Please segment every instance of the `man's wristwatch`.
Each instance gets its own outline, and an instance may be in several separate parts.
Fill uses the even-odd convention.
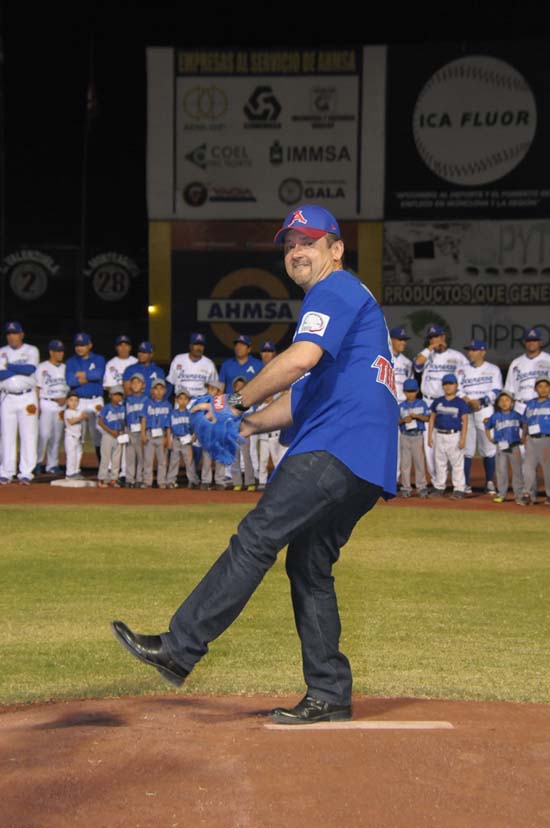
[[[243,404],[242,396],[240,392],[233,392],[228,396],[227,401],[228,405],[242,412],[247,410],[247,406]]]

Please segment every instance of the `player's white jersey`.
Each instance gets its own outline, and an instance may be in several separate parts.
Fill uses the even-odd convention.
[[[63,415],[65,426],[65,434],[74,439],[82,439],[84,426],[86,421],[82,420],[76,423],[70,423],[67,421],[78,417],[81,412],[80,406],[76,409],[64,409]]]
[[[135,356],[129,356],[125,359],[115,356],[106,363],[103,381],[103,388],[110,388],[115,385],[122,385],[123,379],[123,374],[126,368],[139,362]]]
[[[55,400],[65,397],[69,389],[66,380],[66,367],[65,362],[55,366],[50,360],[39,363],[36,372],[36,383],[39,389],[39,395],[41,400]]]
[[[406,379],[412,378],[414,374],[412,361],[402,353],[397,355],[393,355],[394,375],[397,397],[398,402],[405,401],[406,397],[403,391],[403,384]]]
[[[20,348],[15,349],[5,345],[0,348],[0,369],[6,369],[9,364],[30,364],[38,367],[40,359],[39,349],[34,346],[24,342]],[[28,376],[20,374],[12,376],[0,383],[0,387],[7,393],[19,393],[36,387],[36,371]]]
[[[484,362],[479,366],[475,366],[470,363],[464,368],[460,385],[459,396],[475,399],[488,398],[488,403],[493,403],[499,391],[502,390],[503,382],[501,369],[497,365],[488,362]]]
[[[172,360],[167,378],[174,386],[176,395],[183,388],[189,391],[192,397],[200,396],[206,393],[205,383],[209,381],[218,379],[218,373],[214,362],[206,356],[202,356],[199,360],[193,361],[187,352],[175,356]]]
[[[525,402],[537,396],[534,385],[537,378],[544,376],[550,376],[550,353],[542,352],[535,357],[531,358],[524,354],[514,359],[510,364],[507,374],[505,384],[505,389],[512,392],[518,400]]]
[[[457,377],[459,388],[461,383],[464,369],[470,364],[465,355],[454,349],[448,348],[442,353],[434,351],[431,352],[425,363],[416,367],[422,372],[421,387],[422,396],[434,399],[443,395],[442,378],[445,374],[455,374]]]

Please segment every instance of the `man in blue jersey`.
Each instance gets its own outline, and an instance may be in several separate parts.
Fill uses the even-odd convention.
[[[155,637],[136,634],[120,621],[113,622],[114,635],[135,657],[157,668],[167,680],[178,686],[208,650],[208,645],[236,619],[280,552],[288,544],[286,563],[297,630],[301,641],[303,669],[307,692],[295,708],[277,708],[270,713],[273,723],[297,725],[351,719],[352,676],[349,661],[339,648],[340,622],[332,570],[356,523],[382,498],[395,497],[398,412],[388,331],[381,309],[367,287],[343,268],[344,245],[336,219],[321,206],[305,205],[289,213],[274,242],[283,245],[286,273],[306,293],[292,344],[266,365],[241,391],[230,395],[229,403],[241,412],[290,386],[291,390],[261,410],[246,416],[241,423],[242,436],[285,428],[292,434],[291,443],[258,504],[242,519],[226,550],[170,620],[169,631]]]

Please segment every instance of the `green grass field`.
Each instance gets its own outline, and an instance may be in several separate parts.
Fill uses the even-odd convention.
[[[355,692],[373,695],[531,701],[550,702],[550,587],[549,524],[547,515],[399,508],[380,505],[361,521],[335,569],[343,625],[342,648],[353,664]],[[0,507],[3,531],[0,555],[0,617],[3,641],[0,680],[0,704],[53,699],[96,697],[174,692],[155,672],[131,658],[113,639],[108,622],[118,617],[143,634],[165,630],[171,614],[222,550],[248,506],[215,504],[211,506],[153,507]],[[218,641],[191,675],[181,693],[301,693],[304,688],[284,564],[284,551],[236,622]]]

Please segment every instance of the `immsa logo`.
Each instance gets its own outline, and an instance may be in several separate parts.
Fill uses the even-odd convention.
[[[284,163],[327,163],[350,162],[352,161],[349,149],[345,146],[329,145],[312,146],[314,145],[290,146],[283,147],[277,139],[271,146],[269,152],[269,160],[271,164],[276,165]]]
[[[216,322],[233,323],[238,324],[248,322],[276,322],[289,323],[297,321],[301,304],[301,300],[253,299],[216,298],[218,299],[199,299],[197,303],[197,321],[211,323]]]

